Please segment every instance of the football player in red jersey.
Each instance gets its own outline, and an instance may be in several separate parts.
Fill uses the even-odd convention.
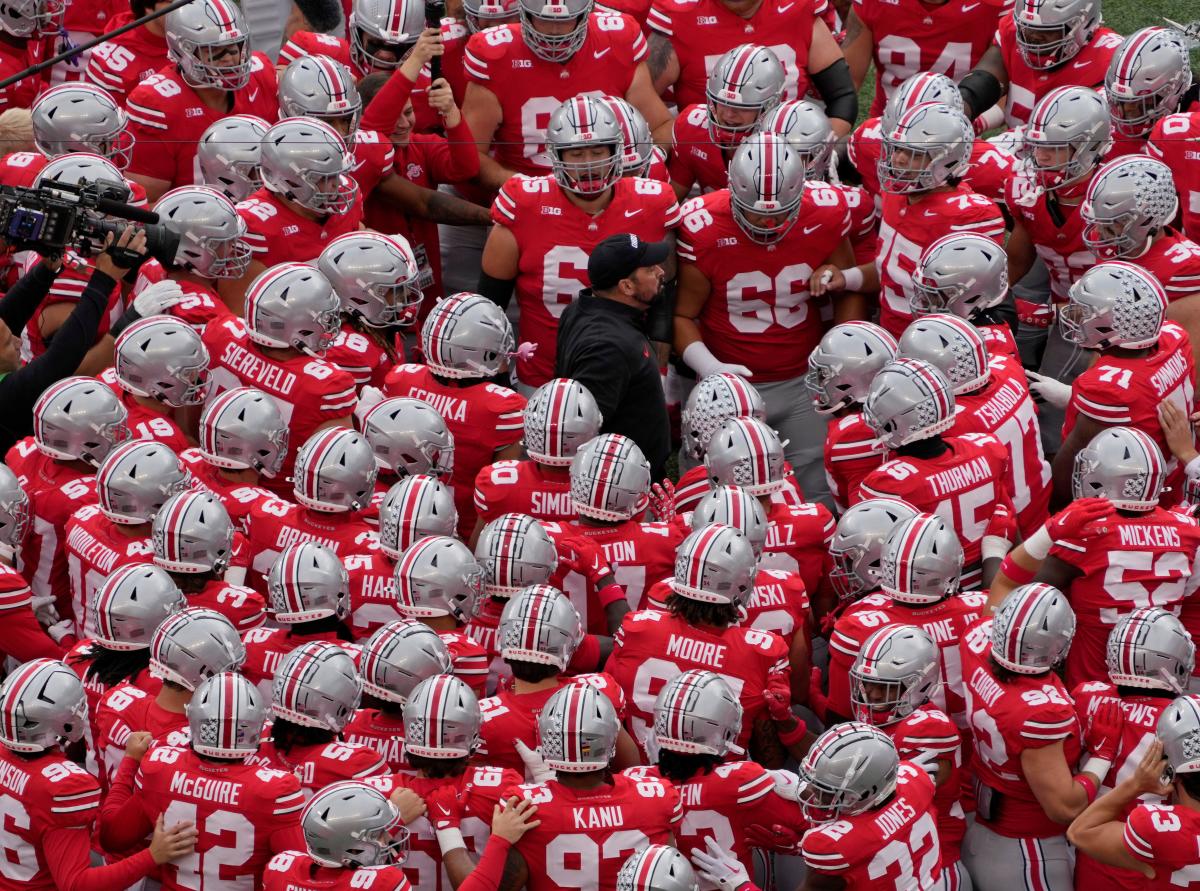
[[[1187,152],[1194,151],[1195,142],[1200,136],[1200,109],[1167,115],[1156,123],[1146,143],[1145,150],[1147,154],[1168,164],[1174,175],[1175,186],[1180,200],[1182,232],[1194,242],[1200,239],[1200,178],[1194,164],[1189,163]]]
[[[68,521],[65,548],[76,634],[80,639],[90,636],[94,629],[89,615],[92,596],[112,570],[124,564],[151,562],[154,552],[150,538],[152,521],[168,498],[190,487],[191,481],[181,461],[169,448],[149,441],[127,442],[109,453],[96,474],[97,504],[79,508]]]
[[[1155,742],[1155,728],[1174,698],[1186,690],[1194,667],[1195,648],[1190,636],[1176,617],[1158,607],[1146,607],[1122,617],[1113,628],[1107,661],[1110,682],[1088,681],[1071,691],[1081,720],[1105,700],[1118,698],[1125,713],[1122,736],[1110,769],[1101,790],[1107,795],[1137,771],[1139,763]],[[1077,851],[1076,862],[1076,882],[1107,891],[1141,887],[1142,876]],[[1166,805],[1168,800],[1147,790],[1129,802],[1118,812],[1117,819],[1127,818],[1138,805]]]
[[[949,380],[928,362],[899,358],[884,368],[873,382],[864,405],[864,417],[895,456],[864,478],[851,502],[877,497],[901,499],[921,511],[939,515],[958,536],[964,548],[965,564],[962,581],[964,589],[973,590],[989,584],[1011,542],[1010,524],[1015,524],[1007,449],[999,440],[984,433],[947,438],[941,435],[955,423],[955,401]],[[985,542],[993,534],[1004,541]]]
[[[83,74],[84,80],[101,86],[123,106],[129,95],[138,84],[169,63],[164,18],[160,17],[105,41],[91,50]],[[152,0],[132,0],[127,11],[116,12],[109,20],[107,30],[112,30],[143,16],[161,4]]]
[[[29,498],[15,474],[6,466],[0,464],[0,617],[7,623],[3,652],[17,661],[23,662],[36,658],[61,658],[64,652],[40,624],[34,609],[32,592],[26,580],[14,567],[32,517]],[[59,623],[52,599],[41,605],[41,613],[55,622],[54,638],[61,640],[72,630],[70,622]]]
[[[883,545],[896,525],[920,514],[913,506],[894,499],[869,499],[857,503],[845,511],[839,519],[828,549],[834,567],[830,570],[830,586],[838,599],[831,604],[819,600],[816,605],[817,615],[822,616],[822,625],[837,635],[837,622],[857,609],[856,603],[880,589]],[[842,702],[843,707],[848,708],[848,702]]]
[[[306,852],[292,850],[279,853],[269,861],[262,877],[264,891],[344,891],[366,887],[383,891],[409,891],[410,885],[398,861],[411,859],[411,851],[406,854],[401,850],[404,843],[396,831],[403,823],[401,812],[380,792],[363,783],[342,780],[329,786],[317,793],[302,812],[300,822],[306,844]]]
[[[955,421],[949,432],[952,437],[973,434],[990,434],[1006,446],[1010,460],[1008,486],[1012,493],[1018,528],[1023,539],[1032,534],[1048,519],[1051,469],[1044,456],[1036,409],[1030,394],[1024,370],[1017,359],[1010,355],[991,356],[981,332],[970,323],[952,315],[939,313],[924,316],[913,321],[899,340],[897,356],[925,361],[942,371],[951,384],[955,399]],[[987,239],[978,239],[997,251],[1001,251]]]
[[[972,626],[961,640],[962,666],[969,725],[974,745],[973,768],[977,777],[976,821],[968,828],[961,853],[976,889],[997,891],[1036,882],[1049,891],[1071,891],[1073,862],[1064,829],[1095,798],[1120,740],[1124,718],[1118,702],[1110,702],[1092,714],[1082,729],[1067,688],[1056,672],[1072,642],[1076,621],[1066,598],[1050,585],[1032,584],[1013,589],[994,616]]]
[[[270,569],[267,582],[271,618],[279,627],[251,629],[242,636],[247,649],[242,674],[257,685],[264,697],[270,695],[272,681],[281,662],[290,652],[303,644],[314,641],[341,644],[358,659],[351,632],[344,621],[350,613],[349,579],[345,566],[334,552],[315,541],[307,541],[285,547]]]
[[[619,97],[607,96],[602,99],[609,105],[621,128],[623,136],[622,176],[647,178],[661,182],[669,182],[670,178],[667,167],[667,153],[653,142],[649,127],[643,115],[628,101]]]
[[[32,106],[30,116],[34,144],[40,154],[24,153],[5,156],[1,178],[5,185],[30,186],[32,177],[50,160],[69,153],[80,152],[100,155],[113,163],[118,170],[124,171],[129,165],[134,139],[128,128],[128,116],[109,92],[92,84],[66,83],[53,88],[39,96]]]
[[[7,15],[0,29],[0,77],[6,78],[23,72],[30,66],[46,60],[56,53],[56,47],[65,14],[69,4],[48,0],[36,0],[15,9]],[[51,69],[46,69],[36,75],[31,74],[17,80],[0,91],[0,112],[10,108],[27,109],[32,106],[36,97],[50,85]]]
[[[383,775],[388,771],[387,763],[377,751],[363,744],[343,741],[340,734],[358,709],[362,691],[362,682],[356,671],[354,659],[344,648],[334,643],[314,641],[301,645],[286,656],[275,673],[272,700],[273,721],[270,740],[259,750],[258,761],[288,771],[299,777],[306,799],[332,782]]]
[[[262,875],[272,855],[304,845],[298,819],[305,800],[299,779],[290,772],[263,767],[255,763],[267,710],[253,685],[239,675],[227,671],[209,678],[197,690],[188,712],[189,741],[183,745],[157,745],[141,758],[126,757],[102,810],[99,839],[105,850],[124,851],[144,837],[158,818],[168,823],[183,819],[193,824],[199,836],[194,854],[162,870],[160,880],[165,891],[212,891],[234,884],[240,887],[262,887]]]
[[[679,286],[675,314],[675,349],[701,377],[727,370],[750,378],[766,404],[766,419],[789,443],[786,456],[800,470],[802,490],[811,498],[829,497],[819,456],[825,437],[824,425],[804,393],[805,362],[822,335],[820,313],[810,299],[809,282],[816,268],[853,265],[855,256],[849,242],[850,214],[841,191],[805,181],[806,159],[782,137],[763,132],[749,136],[738,147],[729,166],[729,187],[688,202],[679,244]],[[858,316],[863,309],[859,295],[848,292],[839,295],[833,316],[838,322]]]
[[[101,787],[94,776],[64,755],[61,744],[81,741],[87,724],[85,690],[75,675],[61,662],[42,659],[21,664],[0,687],[0,767],[7,778],[0,804],[6,827],[6,858],[0,874],[0,887],[8,891],[54,891],[65,888],[87,888],[93,891],[116,891],[141,881],[170,860],[190,855],[197,836],[190,822],[173,817],[151,823],[142,837],[130,839],[133,855],[107,866],[90,867],[91,831],[101,806]],[[149,848],[144,848],[144,835],[154,831]]]
[[[226,0],[203,0],[198,4],[170,12],[164,21],[170,63],[132,89],[126,103],[136,141],[129,176],[144,187],[150,200],[155,202],[168,188],[196,183],[195,158],[197,141],[211,123],[229,114],[250,114],[273,120],[278,111],[274,68],[265,55],[250,52],[249,35],[241,9]]]
[[[589,283],[586,260],[593,249],[609,236],[628,232],[651,244],[668,240],[682,215],[671,190],[658,181],[622,176],[623,132],[608,104],[583,93],[552,109],[545,137],[552,175],[515,177],[504,183],[492,206],[493,226],[484,249],[480,287],[485,295],[506,307],[515,287],[523,340],[537,344],[537,352],[517,357],[516,373],[522,385],[538,387],[553,377],[557,327],[563,311]]]
[[[808,357],[809,370],[805,380],[815,411],[831,418],[826,427],[823,463],[828,487],[835,506],[842,510],[865,477],[883,463],[885,449],[862,415],[862,403],[876,374],[896,356],[896,341],[885,330],[870,322],[853,321],[836,325],[827,331]]]
[[[364,745],[377,751],[394,773],[409,770],[404,749],[403,706],[417,685],[426,678],[451,672],[451,661],[449,652],[439,636],[427,626],[410,619],[398,619],[380,627],[362,646],[361,675],[364,690],[372,699],[374,705],[360,708],[343,729],[342,737],[346,742]]]
[[[648,844],[667,843],[681,819],[680,800],[677,791],[666,781],[641,777],[637,770],[615,772],[614,761],[621,723],[608,695],[586,683],[567,684],[548,699],[537,720],[542,764],[533,782],[513,788],[518,797],[537,804],[540,826],[529,831],[509,852],[503,889],[511,891],[526,885],[531,891],[562,889],[615,891],[617,873],[629,854]]]
[[[377,525],[379,507],[397,479],[420,475],[447,481],[452,474],[454,461],[454,438],[442,416],[428,403],[419,399],[407,397],[384,398],[372,405],[369,401],[383,391],[365,390],[356,409],[356,422],[371,446],[380,469],[367,519]]]
[[[1127,37],[1112,58],[1105,80],[1105,93],[1116,140],[1109,159],[1123,155],[1156,154],[1148,149],[1147,140],[1159,121],[1174,112],[1192,110],[1197,98],[1197,89],[1193,86],[1186,39],[1180,31],[1153,26],[1140,29]]]
[[[566,521],[574,516],[568,467],[579,448],[599,434],[603,419],[594,399],[585,386],[571,379],[555,378],[540,387],[532,394],[523,411],[523,443],[528,459],[495,462],[481,469],[475,479],[474,503],[479,516],[471,540],[476,542],[484,526],[503,514],[517,513],[548,521]]]
[[[961,862],[960,846],[968,824],[962,803],[963,787],[963,762],[961,730],[945,712],[930,701],[940,680],[938,645],[926,631],[915,625],[893,625],[879,630],[868,638],[851,668],[852,700],[855,720],[882,728],[894,743],[901,758],[917,761],[928,771],[937,788],[934,796],[943,872],[947,879],[946,888],[971,888],[970,876]]]
[[[175,746],[186,738],[187,708],[201,682],[221,672],[238,670],[245,656],[245,649],[235,629],[223,616],[210,610],[186,608],[167,616],[155,630],[150,645],[149,669],[151,678],[161,682],[156,690],[151,682],[143,687],[131,681],[114,686],[101,699],[95,719],[94,749],[96,758],[108,782],[112,783],[120,766],[131,733],[144,731],[160,743]]]
[[[960,111],[946,104],[926,103],[912,107],[899,116],[895,124],[883,134],[883,148],[879,166],[882,197],[879,252],[876,261],[844,270],[832,266],[818,267],[812,278],[812,292],[816,295],[845,290],[880,291],[881,310],[880,324],[897,338],[912,317],[910,304],[914,290],[913,273],[924,249],[938,239],[954,232],[972,232],[1002,242],[1005,224],[996,204],[961,181],[970,165],[974,136],[970,123]]]
[[[475,528],[475,510],[472,497],[475,478],[482,468],[493,461],[519,457],[524,398],[508,388],[489,381],[504,370],[515,345],[511,325],[501,309],[481,295],[462,292],[436,304],[421,328],[421,343],[426,365],[406,364],[389,371],[384,388],[387,395],[417,398],[429,403],[444,419],[456,442],[454,467],[451,475],[460,536],[467,537]]]
[[[625,718],[626,698],[613,678],[605,673],[566,675],[584,637],[579,613],[561,591],[547,585],[534,584],[515,594],[505,606],[496,637],[498,654],[512,678],[510,684],[495,695],[480,702],[483,720],[480,730],[479,759],[485,763],[522,771],[529,767],[530,753],[538,746],[537,719],[552,695],[561,688],[575,684],[586,685],[605,693],[619,717]],[[629,766],[639,763],[636,746],[623,728],[618,735],[616,761],[617,766]]]

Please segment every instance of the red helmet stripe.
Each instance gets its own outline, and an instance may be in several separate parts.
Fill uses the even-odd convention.
[[[562,417],[567,409],[567,402],[571,395],[571,386],[569,382],[557,380],[552,383],[547,418],[547,428],[545,432],[545,448],[548,455],[556,457],[562,456],[564,450]]]
[[[1023,600],[1019,605],[1008,627],[1008,634],[1005,642],[1005,656],[1011,664],[1020,664],[1020,652],[1024,629],[1026,621],[1038,602],[1041,594],[1048,586],[1038,584],[1026,593]]]
[[[315,62],[324,74],[329,86],[332,102],[344,102],[346,98],[346,90],[343,82],[344,74],[333,60],[324,56],[314,56]]]
[[[1158,36],[1159,28],[1151,28],[1135,35],[1131,40],[1118,50],[1121,58],[1117,74],[1117,81],[1127,81],[1132,78],[1139,59],[1140,52],[1143,46]]]
[[[18,738],[20,729],[19,724],[20,711],[17,707],[23,696],[25,690],[49,660],[43,659],[36,659],[17,669],[17,677],[9,687],[0,719],[3,723],[4,737],[15,742]]]
[[[725,78],[725,89],[738,94],[740,97],[741,90],[749,76],[749,70],[758,48],[752,45],[743,45],[732,60]]]
[[[703,590],[704,569],[707,564],[709,554],[725,527],[719,523],[704,528],[693,544],[689,557],[687,585],[694,589]]]
[[[443,745],[444,717],[445,706],[448,702],[448,688],[450,684],[450,676],[439,675],[434,677],[429,689],[424,712],[425,726],[425,744],[433,748],[441,749]]]
[[[534,593],[525,600],[525,614],[523,618],[523,649],[532,652],[539,652],[541,617],[548,603],[549,598],[539,591]]]
[[[761,200],[773,202],[777,200],[778,187],[777,140],[773,138],[761,138],[758,143],[762,149],[762,154],[760,166],[760,180],[759,195]]]

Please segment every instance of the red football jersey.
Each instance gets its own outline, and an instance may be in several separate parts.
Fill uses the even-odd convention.
[[[394,563],[381,550],[376,549],[361,553],[345,554],[344,561],[350,580],[350,615],[348,621],[356,640],[364,640],[385,624],[403,618],[397,606],[394,584]]]
[[[277,66],[285,67],[300,57],[315,55],[324,55],[348,67],[357,81],[371,72],[359,67],[353,61],[348,40],[332,35],[309,31],[297,31],[280,47],[276,62]]]
[[[541,784],[519,785],[503,794],[513,793],[538,805],[539,826],[529,831],[514,846],[528,865],[527,891],[615,891],[617,873],[628,857],[648,844],[669,844],[681,817],[679,794],[668,781],[653,779],[635,779],[621,772],[597,789],[571,789],[554,780]]]
[[[744,716],[738,744],[745,749],[755,721],[767,712],[763,692],[772,676],[781,679],[784,684],[791,684],[787,645],[778,635],[750,628],[730,627],[716,632],[698,628],[671,614],[654,610],[645,610],[626,614],[614,639],[614,648],[605,668],[629,697],[630,730],[643,747],[653,723],[655,699],[664,685],[682,672],[695,668],[719,673],[742,703]]]
[[[876,264],[880,279],[880,324],[897,339],[911,320],[910,299],[913,292],[912,276],[923,251],[936,240],[950,234],[965,232],[992,238],[1001,244],[1004,239],[1005,225],[1000,210],[992,200],[973,191],[965,183],[947,191],[929,192],[914,196],[902,194],[885,194],[881,196],[882,204],[878,254]]]
[[[344,322],[334,342],[325,352],[323,357],[326,361],[350,374],[354,380],[357,389],[369,385],[382,388],[387,373],[395,364],[383,346],[370,334],[359,331],[348,322]],[[398,358],[403,361],[402,349]]]
[[[499,621],[508,599],[488,596],[482,596],[477,602],[476,611],[466,627],[467,633],[483,647],[491,661],[489,671],[489,683],[498,684],[512,675],[507,666],[499,657],[497,640]]]
[[[63,657],[63,661],[78,675],[85,691],[88,708],[88,726],[85,733],[89,755],[89,767],[93,766],[93,761],[97,748],[95,741],[98,737],[97,718],[101,702],[109,692],[122,684],[107,685],[96,676],[88,674],[95,652],[100,649],[93,641],[86,639],[80,641]],[[139,671],[125,682],[153,696],[161,689],[162,681],[151,676],[148,667]]]
[[[340,557],[370,552],[378,547],[378,539],[359,514],[319,512],[275,498],[257,501],[252,507],[249,522],[248,537],[253,560],[246,582],[256,591],[265,592],[267,575],[281,551],[290,545],[312,540],[331,550]]]
[[[111,784],[121,763],[128,738],[132,732],[148,731],[156,742],[171,746],[184,745],[188,737],[188,720],[185,713],[167,711],[156,702],[157,694],[148,692],[135,685],[127,683],[114,687],[101,699],[96,718],[96,757]]]
[[[878,210],[873,196],[861,185],[855,186],[834,182],[825,185],[841,192],[850,210],[851,225],[850,238],[856,264],[873,263],[877,242]]]
[[[34,37],[14,38],[17,47],[6,42],[0,48],[0,79],[6,79],[22,72],[29,67],[46,60],[57,52],[57,35],[43,38]],[[51,69],[44,69],[41,73],[27,76],[0,90],[0,112],[9,108],[30,109],[35,99],[50,86]]]
[[[941,887],[942,868],[934,784],[924,770],[907,762],[901,762],[897,776],[895,794],[883,806],[852,816],[844,816],[813,828],[803,838],[802,853],[808,869],[841,878],[847,891],[920,891]]]
[[[765,46],[775,53],[785,69],[784,100],[804,98],[809,91],[808,57],[817,11],[810,0],[764,2],[746,19],[731,11],[718,0],[653,0],[647,19],[647,27],[670,39],[679,63],[679,75],[673,86],[676,104],[681,108],[687,105],[705,103],[707,78],[723,54],[741,44],[752,43]]]
[[[4,623],[5,635],[0,644],[0,657],[11,657],[17,664],[38,658],[61,659],[64,651],[48,635],[35,616],[32,606],[32,593],[26,580],[18,571],[0,562],[0,623]]]
[[[156,411],[139,403],[136,398],[123,389],[117,379],[115,369],[109,366],[98,376],[114,393],[123,404],[127,412],[127,423],[132,439],[139,440],[153,440],[169,447],[178,455],[191,446],[192,442],[172,416],[169,408],[164,412]]]
[[[222,470],[208,463],[201,455],[198,448],[192,448],[180,453],[180,457],[195,480],[203,487],[219,499],[229,515],[237,531],[245,534],[248,528],[248,521],[252,506],[260,500],[277,497],[264,488],[230,480],[223,475]]]
[[[65,550],[77,638],[94,636],[88,608],[96,591],[114,569],[128,564],[152,562],[153,546],[149,536],[132,538],[126,535],[123,527],[109,521],[95,504],[79,508],[67,523]]]
[[[385,775],[388,771],[388,765],[377,751],[367,746],[338,740],[328,743],[296,744],[286,752],[278,750],[272,741],[265,740],[254,760],[291,773],[299,779],[306,799],[329,784],[345,780],[360,780]]]
[[[981,578],[982,562],[981,546],[987,525],[998,507],[1012,508],[1008,449],[995,437],[983,433],[946,438],[948,449],[940,456],[930,459],[899,457],[888,461],[866,477],[851,500],[852,504],[870,498],[894,498],[906,502],[920,511],[937,515],[958,534],[964,550],[965,562],[961,581],[965,590],[978,587]]]
[[[530,459],[494,462],[482,468],[476,476],[474,484],[474,505],[479,519],[485,524],[508,512],[523,513],[543,521],[567,521],[575,516],[575,510],[571,501],[569,470],[565,467],[553,467],[540,464]]]
[[[90,261],[69,250],[65,254],[64,264],[61,272],[54,280],[49,292],[21,332],[21,358],[24,363],[46,352],[46,342],[41,329],[42,311],[50,306],[61,303],[78,304],[94,271]],[[114,285],[109,295],[106,310],[102,313],[96,336],[97,343],[109,332],[110,326],[120,318],[126,307],[120,286]],[[18,259],[23,258],[21,274],[29,272],[41,259],[32,251],[16,255]]]
[[[94,504],[96,500],[94,475],[84,473],[67,464],[50,459],[38,452],[19,472],[13,465],[11,449],[6,464],[16,473],[29,499],[30,527],[21,549],[21,564],[33,593],[38,596],[55,595],[60,615],[67,616],[70,609],[70,589],[65,547],[67,524],[73,514],[81,507]],[[27,441],[32,445],[32,436]]]
[[[956,417],[949,435],[959,436],[969,433],[991,434],[1008,449],[1011,488],[1018,526],[1023,538],[1029,538],[1047,519],[1050,496],[1051,468],[1044,455],[1036,409],[1031,397],[1023,368],[1018,360],[1006,355],[993,355],[989,361],[990,381],[975,392],[956,396]]]
[[[1099,261],[1084,244],[1082,236],[1084,224],[1078,203],[1056,202],[1057,215],[1051,213],[1047,200],[1047,194],[1033,181],[1024,165],[1016,165],[1006,186],[1005,203],[1011,215],[1028,233],[1036,252],[1048,271],[1053,303],[1067,302],[1070,286]]]
[[[680,514],[694,510],[699,501],[711,490],[706,469],[702,463],[684,472],[675,486],[675,502],[676,512]],[[799,483],[794,474],[794,469],[790,463],[785,460],[783,467],[785,486],[780,491],[770,494],[771,503],[798,506],[807,504]]]
[[[251,114],[273,122],[278,116],[277,86],[274,66],[264,54],[254,52],[251,63],[252,76],[246,86],[232,93],[233,100],[231,109],[215,110],[204,103],[173,64],[168,64],[133,88],[129,93],[126,106],[135,143],[130,173],[166,181],[175,187],[201,182],[195,156],[199,139],[211,124],[231,114]]]
[[[1078,714],[1091,714],[1095,705],[1106,699],[1120,698],[1124,717],[1120,745],[1109,774],[1103,779],[1102,788],[1106,793],[1133,774],[1149,746],[1155,739],[1155,731],[1160,715],[1172,701],[1173,696],[1166,692],[1149,690],[1132,695],[1121,696],[1113,683],[1095,680],[1083,683],[1071,691]],[[1148,793],[1140,796],[1139,801],[1152,804],[1165,803],[1163,798]],[[1135,804],[1126,808],[1126,814],[1133,810]]]
[[[104,42],[92,50],[84,74],[85,79],[105,88],[122,107],[136,86],[169,63],[165,36],[156,35],[143,25]],[[132,13],[124,13],[113,18],[108,24],[111,29],[133,20]]]
[[[464,539],[474,530],[475,514],[473,500],[474,482],[479,471],[494,460],[496,452],[518,441],[523,433],[523,411],[526,399],[503,385],[481,381],[455,387],[454,382],[441,383],[426,365],[406,364],[392,369],[386,377],[384,389],[388,397],[412,397],[428,402],[442,415],[455,441],[454,466],[450,479],[459,519],[458,531]]]
[[[990,664],[992,620],[988,617],[967,630],[960,647],[969,727],[974,745],[973,768],[981,785],[975,818],[998,835],[1013,838],[1046,838],[1063,835],[1063,827],[1047,816],[1024,777],[1020,754],[1026,749],[1035,749],[1062,741],[1067,765],[1076,765],[1081,752],[1081,728],[1068,689],[1054,671],[1039,675],[1014,675],[1002,682],[996,677]],[[989,818],[991,789],[1003,796]]]
[[[1151,273],[1163,286],[1169,300],[1173,302],[1200,292],[1200,246],[1180,233],[1168,229],[1152,241],[1143,254],[1127,260]]]
[[[669,181],[677,185],[687,194],[697,184],[701,193],[724,189],[728,184],[728,163],[733,154],[713,142],[709,129],[709,116],[706,104],[702,103],[685,107],[672,121],[672,148],[667,166]]]
[[[361,654],[361,648],[344,641],[334,631],[305,634],[295,633],[291,626],[251,628],[241,636],[247,653],[240,670],[241,674],[260,688],[265,700],[270,700],[275,673],[286,656],[298,647],[311,642],[323,642],[336,644],[347,650],[357,663]]]
[[[950,763],[952,769],[935,791],[934,801],[943,867],[959,861],[962,840],[967,830],[966,816],[961,802],[963,777],[962,740],[960,730],[943,711],[931,706],[925,706],[899,721],[881,728],[893,740],[902,761],[930,754]]]
[[[1112,57],[1125,38],[1110,29],[1101,27],[1095,32],[1089,45],[1083,48],[1068,62],[1050,70],[1031,69],[1022,58],[1016,44],[1016,25],[1012,15],[1005,15],[1000,18],[995,37],[1009,81],[1007,94],[1006,121],[1010,128],[1026,124],[1039,100],[1055,88],[1069,86],[1102,87]]]
[[[0,888],[4,891],[58,891],[59,887],[52,876],[43,843],[45,835],[60,829],[91,827],[98,817],[102,798],[101,788],[96,778],[56,749],[48,749],[43,754],[30,758],[15,754],[4,746],[0,746],[0,819],[0,827],[4,835],[4,867],[0,871]]]
[[[991,44],[999,16],[1007,13],[999,4],[970,2],[958,0],[942,4],[929,4],[916,0],[854,0],[853,11],[871,32],[876,88],[870,110],[872,116],[881,115],[886,100],[902,82],[920,72],[941,73],[957,83],[974,67]]]
[[[262,891],[353,891],[370,887],[373,891],[410,891],[410,886],[404,870],[400,866],[390,865],[351,868],[345,867],[330,868],[319,864],[309,854],[298,851],[285,851],[274,856],[268,863],[262,878]],[[413,855],[410,849],[409,858]]]
[[[403,720],[400,714],[390,715],[377,709],[363,708],[358,710],[343,730],[341,737],[345,742],[368,747],[378,753],[392,772],[406,771],[410,769],[404,754],[404,729]]]
[[[184,820],[194,823],[200,835],[193,854],[160,867],[161,884],[166,891],[241,889],[245,891],[262,886],[262,873],[272,855],[303,842],[297,821],[306,799],[297,778],[289,772],[257,766],[249,761],[213,761],[202,759],[187,747],[157,746],[147,754],[136,777],[134,798],[145,824],[151,827],[161,813],[167,826]]]
[[[1196,840],[1200,833],[1200,812],[1181,805],[1161,805],[1143,804],[1135,808],[1126,822],[1123,839],[1127,850],[1136,859],[1155,869],[1155,878],[1151,880],[1139,875],[1143,889],[1200,889],[1200,855]]]
[[[266,618],[266,605],[263,595],[245,586],[229,583],[222,580],[214,580],[208,582],[200,592],[186,594],[187,607],[203,608],[217,612],[226,617],[239,633],[243,633],[262,625]]]
[[[705,342],[720,361],[749,367],[755,381],[772,382],[799,378],[808,372],[808,356],[819,342],[824,330],[819,310],[811,305],[808,284],[814,270],[829,260],[851,231],[850,212],[841,191],[813,183],[804,189],[797,220],[780,242],[762,246],[747,237],[733,216],[730,193],[725,189],[689,201],[684,207],[683,227],[678,242],[679,259],[696,267],[710,283],[711,291],[697,320]]]
[[[1049,553],[1080,571],[1065,591],[1077,618],[1076,634],[1066,661],[1066,677],[1070,686],[1107,676],[1106,656],[1108,636],[1118,618],[1140,607],[1158,606],[1179,614],[1180,608],[1200,583],[1194,565],[1200,542],[1200,527],[1162,508],[1134,515],[1116,513],[1108,522],[1104,533],[1089,533],[1084,539],[1062,539],[1053,545]]]
[[[363,199],[360,193],[352,207],[344,213],[333,214],[314,220],[297,212],[264,186],[236,206],[238,214],[248,224],[244,239],[250,248],[254,259],[268,267],[287,262],[314,262],[328,244],[339,236],[356,231],[362,219]]]
[[[452,664],[452,673],[470,687],[477,697],[481,698],[485,695],[488,678],[489,659],[487,651],[464,631],[445,631],[437,633],[450,653]]]
[[[850,497],[869,473],[877,469],[885,460],[886,449],[876,436],[875,432],[866,422],[860,410],[841,417],[832,419],[826,429],[826,437],[824,449],[824,463],[827,481],[831,494],[839,508],[844,510]]]
[[[1165,162],[1171,169],[1179,198],[1183,233],[1193,241],[1200,240],[1200,163],[1200,110],[1169,115],[1158,121],[1151,132],[1146,145],[1146,153]]]
[[[501,122],[491,137],[493,157],[508,170],[535,176],[548,172],[552,164],[544,141],[551,113],[563,102],[577,94],[581,85],[586,85],[590,95],[627,96],[637,66],[647,54],[646,40],[636,22],[626,15],[593,13],[590,17],[583,45],[564,63],[552,63],[539,58],[526,46],[519,23],[495,26],[471,35],[466,46],[463,65],[467,81],[492,92],[501,107]]]
[[[767,513],[769,523],[766,540],[758,567],[798,573],[809,591],[816,592],[832,567],[828,547],[836,528],[836,522],[828,509],[823,504],[782,505],[773,503]]]
[[[567,305],[575,300],[580,290],[591,285],[586,272],[588,257],[595,246],[611,235],[629,232],[648,242],[659,242],[678,224],[682,215],[672,190],[659,181],[632,177],[621,178],[613,187],[611,200],[600,213],[593,215],[574,205],[551,176],[509,179],[497,195],[491,210],[492,221],[509,229],[517,241],[520,253],[515,290],[520,313],[520,339],[539,345],[531,359],[517,359],[517,372],[522,383],[536,387],[553,378],[558,321]],[[505,33],[494,28],[481,34]]]

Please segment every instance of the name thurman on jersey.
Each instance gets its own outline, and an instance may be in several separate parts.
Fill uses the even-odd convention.
[[[934,493],[940,496],[957,492],[993,478],[988,461],[985,457],[981,456],[964,465],[934,474],[928,478]]]

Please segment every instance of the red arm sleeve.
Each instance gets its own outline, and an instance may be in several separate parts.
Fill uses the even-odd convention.
[[[501,882],[508,853],[512,846],[510,842],[498,836],[490,836],[484,850],[475,868],[455,891],[497,891]]]
[[[449,151],[445,167],[440,178],[444,182],[456,182],[471,179],[480,172],[480,155],[472,132],[465,119],[460,116],[459,124],[447,130],[446,137]]]
[[[392,133],[408,102],[415,84],[397,69],[394,73],[379,90],[364,112],[360,128],[366,130],[376,130],[387,136]]]
[[[296,822],[286,826],[281,827],[272,833],[270,839],[271,850],[274,855],[289,850],[307,850],[307,844],[297,816]]]
[[[598,638],[592,634],[587,634],[573,656],[568,667],[568,673],[577,674],[598,671],[600,667],[600,646]]]
[[[134,795],[134,778],[140,766],[139,762],[127,757],[122,760],[102,807],[99,824],[99,842],[106,851],[123,851],[137,848],[154,829]]]
[[[148,847],[128,858],[108,865],[97,867],[90,867],[90,837],[87,829],[79,827],[49,830],[43,837],[44,853],[56,887],[62,891],[121,891],[151,874],[156,866]]]
[[[20,664],[37,658],[62,659],[65,653],[47,634],[43,628],[37,621],[30,609],[26,607],[0,612],[0,620],[5,628],[2,650]]]

